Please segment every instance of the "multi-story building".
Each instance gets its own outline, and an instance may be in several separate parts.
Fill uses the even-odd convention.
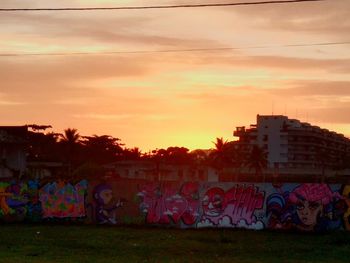
[[[248,128],[242,127],[237,127],[233,134],[239,138],[236,144],[239,149],[244,153],[248,153],[254,145],[261,147],[267,152],[269,168],[332,168],[341,167],[343,163],[350,154],[350,139],[341,134],[325,129],[294,119],[290,119],[286,116],[279,115],[277,116],[266,115],[268,116],[257,115],[257,124],[252,125]]]

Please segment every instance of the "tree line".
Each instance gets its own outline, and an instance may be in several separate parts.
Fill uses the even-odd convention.
[[[71,128],[65,129],[63,133],[45,132],[46,128],[51,128],[51,126],[45,126],[31,125],[28,134],[28,154],[27,158],[28,162],[56,162],[61,163],[64,167],[62,176],[67,176],[71,177],[83,175],[86,176],[99,174],[103,173],[103,165],[106,164],[121,161],[145,161],[152,162],[157,166],[162,164],[183,165],[187,165],[195,168],[201,166],[210,166],[217,170],[218,173],[222,173],[225,167],[233,167],[237,169],[244,167],[248,167],[254,170],[255,176],[261,175],[267,166],[267,153],[261,148],[257,146],[252,147],[248,152],[238,148],[235,142],[217,138],[213,143],[213,148],[208,150],[199,149],[191,151],[188,148],[176,146],[172,146],[165,149],[157,149],[147,152],[143,152],[137,147],[129,148],[122,143],[121,139],[108,135],[100,135],[84,136],[79,133],[77,129]]]

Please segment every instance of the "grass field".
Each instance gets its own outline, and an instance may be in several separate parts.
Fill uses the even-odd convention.
[[[218,229],[214,230],[192,230],[144,228],[118,227],[43,225],[1,225],[0,250],[0,262],[12,263],[27,262],[158,262],[319,262],[350,262],[350,232],[336,232],[325,234],[282,233],[261,231],[227,230]]]

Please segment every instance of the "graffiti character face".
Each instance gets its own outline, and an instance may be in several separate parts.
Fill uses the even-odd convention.
[[[221,215],[225,208],[224,205],[224,196],[225,194],[223,189],[215,187],[217,188],[212,188],[207,191],[206,194],[203,199],[202,202],[203,211],[205,215],[213,217]]]
[[[299,200],[296,205],[297,214],[302,223],[307,226],[314,226],[317,224],[317,220],[323,209],[321,202],[317,201],[305,201]]]
[[[94,190],[94,197],[97,203],[102,206],[114,204],[115,201],[112,189],[109,185],[101,184],[102,185],[98,185]]]
[[[108,204],[112,201],[113,197],[113,193],[111,189],[104,189],[106,190],[102,190],[100,193],[100,197],[103,201],[104,204]]]
[[[290,193],[289,198],[290,202],[294,205],[296,209],[296,213],[302,224],[301,226],[302,228],[307,227],[306,231],[307,230],[311,230],[318,225],[319,218],[325,217],[324,212],[325,207],[333,202],[334,198],[339,199],[340,197],[337,192],[332,192],[328,185],[324,184],[302,184],[296,188]]]

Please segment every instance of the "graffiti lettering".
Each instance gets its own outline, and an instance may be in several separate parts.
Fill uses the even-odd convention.
[[[199,194],[199,185],[196,183],[187,183],[183,185],[179,192],[168,186],[161,187],[157,184],[151,183],[142,186],[138,195],[142,200],[140,207],[142,212],[146,214],[146,222],[153,224],[157,223],[162,224],[170,224],[171,222],[178,224],[180,221],[187,225],[191,225],[195,223],[199,216],[199,200],[198,202]]]
[[[216,187],[209,189],[205,194],[202,200],[203,216],[197,226],[200,227],[208,227],[212,226],[227,227],[262,228],[263,226],[263,222],[257,220],[254,214],[256,210],[263,208],[264,200],[264,192],[260,192],[258,188],[252,185],[248,186],[238,185],[225,192],[223,189]]]

